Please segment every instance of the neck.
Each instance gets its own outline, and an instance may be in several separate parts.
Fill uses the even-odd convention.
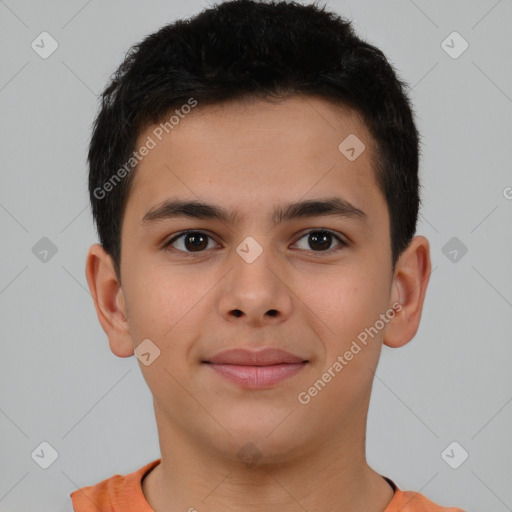
[[[238,453],[237,449],[227,449],[220,453],[217,448],[203,444],[188,429],[181,429],[164,417],[155,404],[161,452],[161,463],[149,473],[143,482],[142,489],[147,501],[154,510],[160,512],[190,511],[213,512],[233,512],[241,510],[249,512],[301,512],[313,510],[354,512],[364,510],[383,512],[393,497],[393,490],[387,481],[368,466],[365,459],[365,437],[366,413],[362,418],[352,414],[347,424],[330,433],[331,437],[317,438],[300,439],[296,446],[284,450],[264,441],[245,446],[244,452],[250,456],[242,462],[238,456],[227,456],[225,452]],[[232,447],[240,447],[247,443],[234,443]],[[264,456],[271,453],[280,455]]]

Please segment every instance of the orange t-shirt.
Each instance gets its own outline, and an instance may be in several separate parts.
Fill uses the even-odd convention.
[[[162,459],[158,459],[125,476],[117,474],[92,486],[84,487],[73,492],[70,495],[75,512],[154,512],[146,500],[142,490],[141,480],[146,474],[160,463]],[[395,493],[385,512],[466,512],[460,508],[439,506],[417,492],[402,491],[388,478],[384,477],[394,489]]]

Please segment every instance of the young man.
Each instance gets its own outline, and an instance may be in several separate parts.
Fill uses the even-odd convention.
[[[91,203],[101,242],[90,247],[85,270],[100,323],[107,334],[112,352],[119,357],[136,356],[153,397],[162,457],[126,476],[118,475],[71,493],[74,511],[157,512],[196,511],[376,512],[461,511],[437,505],[419,493],[402,491],[392,481],[370,468],[365,459],[366,422],[373,379],[383,344],[396,348],[409,342],[417,332],[431,267],[428,241],[415,233],[419,205],[418,136],[404,88],[380,50],[358,39],[348,22],[313,5],[237,0],[211,7],[192,19],[165,26],[132,49],[104,92],[89,151]]]

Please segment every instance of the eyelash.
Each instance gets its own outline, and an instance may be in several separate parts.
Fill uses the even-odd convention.
[[[169,249],[169,248],[173,243],[189,234],[194,233],[204,235],[213,240],[213,238],[204,231],[194,230],[188,230],[180,233],[162,245],[163,249],[178,251],[188,256],[192,256],[196,254],[206,253],[208,249],[200,251],[187,251],[180,249],[173,248]],[[312,252],[318,254],[324,253],[329,254],[336,252],[348,246],[349,245],[334,232],[330,230],[321,228],[314,228],[303,234],[297,241],[313,233],[326,233],[332,236],[341,245],[324,251],[316,251],[310,250],[307,252]]]

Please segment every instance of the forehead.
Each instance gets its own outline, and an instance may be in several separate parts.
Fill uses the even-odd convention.
[[[376,180],[374,169],[375,144],[366,127],[356,112],[316,97],[290,97],[278,103],[271,103],[261,100],[249,101],[233,101],[211,106],[197,106],[178,116],[171,113],[158,124],[147,126],[138,136],[137,147],[150,144],[152,148],[137,166],[128,201],[141,218],[142,210],[166,200],[171,195],[181,195],[191,199],[206,198],[232,206],[234,210],[262,208],[267,201],[275,205],[282,199],[294,200],[339,192],[344,198],[362,209],[370,209],[380,201],[380,206],[385,205]]]

